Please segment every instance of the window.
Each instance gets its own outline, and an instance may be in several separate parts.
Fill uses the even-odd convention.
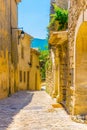
[[[22,82],[22,71],[19,72],[20,82]]]
[[[72,69],[74,68],[70,69],[70,75],[71,79],[70,77],[70,83],[73,88],[74,86],[74,69]]]
[[[21,58],[24,58],[24,49],[22,45],[21,50]]]
[[[24,70],[24,82],[26,82],[26,72]]]

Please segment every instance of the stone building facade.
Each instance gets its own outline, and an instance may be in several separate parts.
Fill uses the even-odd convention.
[[[18,46],[18,90],[40,90],[40,80],[41,82],[40,75],[39,60],[39,52],[37,50],[30,48],[30,45],[32,37],[29,35],[25,33],[25,36],[22,40],[21,38]]]
[[[26,34],[24,39],[19,38],[20,32],[18,29],[18,3],[22,1],[20,0],[0,0],[0,99],[4,98],[10,95],[19,90],[24,89],[25,89],[26,85],[25,84],[20,85],[19,80],[19,68],[23,67],[22,68],[22,71],[25,76],[25,69],[27,69],[27,65],[29,70],[29,66],[26,62],[30,62],[30,58],[31,56],[30,51],[31,53],[30,46],[30,36]],[[39,64],[38,59],[38,55],[39,57],[38,51],[37,53],[33,53],[33,55],[35,54],[36,65]],[[22,61],[20,57],[20,51],[22,54],[24,50],[25,55],[24,56],[25,59]],[[39,83],[38,82],[40,88],[40,81]],[[21,42],[21,44],[17,44]],[[24,88],[22,88],[23,86],[24,85]],[[23,45],[23,46],[20,45],[24,44]],[[38,71],[39,73],[39,68]],[[27,56],[28,55],[30,56]],[[25,63],[25,66],[24,64]],[[30,83],[30,80],[29,81]]]
[[[68,0],[51,0],[51,2],[50,13],[53,14],[54,12],[54,10],[52,4],[55,4],[61,8],[66,9],[68,9]]]
[[[49,38],[50,55],[51,58],[50,59],[51,61],[49,62],[52,62],[50,67],[48,68],[47,69],[47,81],[46,79],[47,85],[47,91],[50,91],[50,95],[53,95],[51,96],[56,97],[58,94],[58,87],[60,78],[58,78],[60,65],[61,64],[63,63],[59,63],[60,58],[62,62],[62,58],[58,57],[61,55],[62,55],[64,48],[65,47],[66,49],[67,42],[66,44],[67,40],[67,32],[63,31],[58,32],[58,21],[55,21],[54,25],[53,23],[52,26],[48,29],[50,29]],[[52,15],[53,11],[54,13],[52,4],[54,3],[58,5],[59,3],[59,7],[64,8],[67,8],[68,6],[68,2],[67,0],[63,1],[63,0],[62,1],[58,0],[51,0],[51,6],[50,11]],[[61,48],[62,52],[60,54],[60,50]],[[64,34],[64,38],[63,36]],[[63,68],[62,66],[61,68]],[[65,6],[66,4],[66,7]]]
[[[67,111],[72,115],[80,115],[85,117],[85,115],[87,115],[87,74],[87,1],[85,0],[80,0],[82,1],[76,0],[69,0],[68,8],[69,8],[68,34],[67,41],[64,37],[64,32],[61,32],[62,37],[58,34],[60,34],[60,32],[50,31],[49,44],[51,45],[51,49],[53,52],[51,56],[52,56],[52,66],[54,67],[54,71],[51,70],[54,77],[53,92],[53,97],[56,97],[57,101],[65,106]],[[59,64],[59,70],[58,67],[58,62]],[[64,38],[66,40],[63,42]]]
[[[68,0],[51,0],[51,6],[50,6],[50,14],[54,14],[55,12],[54,12],[54,4],[63,9],[65,9],[67,10],[68,9]],[[50,31],[58,31],[59,23],[58,20],[56,20],[54,21],[54,16],[50,15],[50,23],[48,27]],[[63,30],[65,30],[64,28]],[[54,22],[53,21],[54,21]]]
[[[87,80],[86,76],[87,72],[87,63],[86,65],[87,57],[87,44],[86,46],[87,39],[86,34],[87,36],[87,1],[85,0],[77,1],[79,0],[73,1],[75,0],[70,0],[69,3],[69,33],[68,31],[69,37],[69,76],[69,82],[68,86],[69,86],[68,92],[69,90],[68,98],[71,99],[70,103],[68,103],[67,109],[69,109],[70,113],[75,114],[87,114],[87,90],[86,88],[87,84]]]
[[[54,82],[52,83],[55,83],[51,85],[53,85],[52,89],[53,87],[52,92],[52,97],[55,97],[56,98],[58,102],[62,102],[66,100],[66,96],[67,84],[68,74],[67,76],[68,70],[68,64],[67,66],[68,60],[67,58],[68,54],[68,40],[67,42],[68,38],[68,33],[65,31],[61,31],[57,32],[51,32],[49,40],[49,44],[51,45],[51,53],[52,67],[50,71],[51,71],[52,75],[52,79],[53,79],[54,79]],[[50,82],[48,82],[49,85],[49,86],[47,85],[48,88],[51,84],[49,84]],[[47,76],[50,77],[50,75]],[[48,77],[47,79],[49,79]],[[52,81],[53,81],[53,80],[50,80]]]
[[[30,42],[32,37],[30,35],[26,34],[25,35],[23,39],[20,39],[18,46],[18,89],[21,90],[25,90],[29,88],[28,84],[29,86],[29,73],[31,68],[29,64],[30,62]]]
[[[18,52],[17,49],[17,38],[18,36],[16,34],[16,30],[11,29],[15,27],[17,27],[18,16],[16,15],[18,14],[17,11],[17,4],[21,1],[19,0],[0,0],[0,60],[1,58],[0,63],[0,68],[3,68],[1,69],[0,70],[0,93],[2,93],[2,95],[0,95],[0,98],[3,98],[7,96],[15,91],[16,91],[17,86],[16,83],[16,79],[14,78],[16,74],[17,64],[18,60],[17,57],[18,59],[17,52]]]
[[[41,78],[40,71],[39,58],[40,53],[39,53],[37,49],[31,48],[30,55],[31,71],[30,72],[30,88],[28,89],[33,90],[40,90],[41,88]]]
[[[67,9],[68,7],[68,0],[55,0],[56,5],[57,5],[62,8]]]

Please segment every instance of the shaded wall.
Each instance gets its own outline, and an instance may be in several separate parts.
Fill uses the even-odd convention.
[[[17,90],[16,78],[15,78],[17,74],[16,68],[18,60],[17,59],[17,38],[18,36],[16,34],[16,30],[11,29],[14,27],[17,27],[17,20],[18,22],[17,15],[17,2],[18,2],[20,1],[12,0],[0,0],[0,55],[1,53],[0,58],[0,64],[1,68],[0,79],[0,90],[3,96],[0,96],[0,98],[3,98],[9,95],[10,94],[15,93],[13,92]]]
[[[83,38],[83,47],[81,42],[82,41],[82,37],[81,40],[79,35],[86,33],[86,32],[83,31],[86,29],[81,29],[82,28],[81,25],[84,21],[87,21],[87,13],[85,12],[87,4],[85,0],[81,0],[80,3],[78,0],[76,1],[72,0],[70,1],[69,12],[69,68],[68,89],[68,96],[69,98],[67,100],[67,108],[69,111],[71,113],[76,115],[77,114],[86,114],[87,104],[86,100],[87,98],[86,94],[85,93],[86,89],[85,85],[87,85],[83,83],[83,84],[82,88],[81,85],[78,83],[82,82],[80,83],[84,82],[84,76],[86,72],[82,71],[85,69],[82,69],[81,65],[82,63],[82,67],[84,63],[84,65],[85,67],[86,62],[84,62],[84,58],[81,57],[87,56],[85,54],[86,50],[83,49],[84,43],[85,45],[86,39],[87,38]],[[79,28],[80,29],[80,33],[79,30]],[[81,68],[80,70],[78,69]],[[85,102],[85,106],[84,104]]]

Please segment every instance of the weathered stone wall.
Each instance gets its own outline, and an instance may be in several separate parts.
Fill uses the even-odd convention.
[[[70,4],[69,13],[69,27],[68,25],[69,29],[68,33],[69,35],[69,44],[70,58],[70,68],[73,68],[74,66],[74,48],[75,34],[77,24],[80,14],[82,10],[86,9],[86,6],[85,2],[84,4],[85,0],[81,0],[81,2],[80,2],[77,0],[78,1],[71,0]]]
[[[16,28],[17,26],[17,20],[18,22],[17,15],[17,2],[20,2],[20,0],[0,0],[0,54],[1,52],[0,59],[0,65],[2,69],[1,68],[0,79],[1,79],[0,82],[1,82],[0,86],[0,90],[2,94],[1,96],[0,94],[0,98],[3,98],[10,94],[15,93],[13,92],[17,90],[16,78],[14,77],[17,77],[17,70],[16,68],[18,60],[17,57],[18,57],[17,52],[18,52],[17,49],[17,42],[18,36],[16,32],[17,31],[11,28]],[[5,67],[5,71],[4,69]]]
[[[69,33],[68,31],[69,35],[69,76],[68,87],[67,92],[68,90],[67,105],[68,103],[67,109],[69,109],[70,113],[75,114],[86,114],[87,105],[85,91],[86,91],[85,87],[86,83],[81,89],[81,87],[79,83],[78,85],[76,79],[79,78],[75,76],[77,76],[77,68],[78,70],[76,63],[76,58],[77,60],[76,53],[77,53],[76,40],[78,31],[81,25],[84,21],[84,12],[87,7],[87,3],[86,0],[80,0],[82,1],[76,0],[72,0],[70,1],[69,10]],[[78,45],[80,49],[81,49],[81,46]],[[84,100],[81,102],[79,101]],[[87,13],[85,14],[86,16],[87,14]]]
[[[18,20],[17,3],[21,1],[22,0],[0,0],[0,48],[1,52],[0,59],[0,69],[0,91],[2,94],[1,96],[0,94],[0,98],[3,98],[19,90],[24,90],[28,89],[35,90],[35,89],[39,90],[40,88],[40,73],[39,64],[39,60],[38,56],[39,56],[38,52],[36,50],[32,50],[30,53],[30,42],[31,36],[30,36],[26,34],[24,39],[19,38],[19,43],[18,40],[18,36],[19,36],[21,32],[17,28]],[[19,45],[17,44],[20,43]]]
[[[19,59],[18,66],[18,90],[40,90],[40,75],[39,60],[39,55],[38,51],[35,50],[30,48],[31,39],[32,37],[30,35],[26,34],[25,35],[24,39],[21,39],[18,46],[18,61]]]
[[[30,53],[31,57],[31,61],[30,59],[31,67],[30,77],[30,81],[29,85],[30,83],[30,88],[28,89],[33,90],[40,90],[41,88],[41,80],[40,71],[39,58],[39,54],[37,50],[33,49],[32,48]]]
[[[54,64],[53,61],[52,55],[54,57],[54,53],[52,54],[52,52],[51,52],[48,63],[46,66],[46,91],[52,96],[53,95],[54,87],[54,67],[52,67],[56,65]],[[51,49],[51,51],[52,51],[52,50]]]
[[[4,98],[4,97],[8,96],[9,92],[9,72],[8,59],[8,52],[6,52],[6,54],[2,51],[0,51],[0,98]]]
[[[13,47],[14,49],[16,48],[11,46],[11,45],[12,40],[14,44],[17,44],[17,39],[15,31],[16,30],[10,29],[14,27],[16,28],[17,26],[17,20],[18,22],[17,15],[17,4],[15,0],[0,0],[0,50],[2,50],[3,48],[4,52],[7,48],[8,52],[12,52],[11,51]],[[16,52],[15,55],[16,58]],[[15,61],[16,59],[14,57]],[[15,52],[15,49],[14,51]]]
[[[55,0],[55,3],[60,7],[66,9],[68,8],[68,0]]]
[[[68,9],[68,0],[51,0],[51,6],[50,10],[52,11],[50,11],[52,15],[53,11],[54,13],[53,8],[52,4],[54,3],[60,7],[64,9]]]
[[[50,13],[50,14],[54,14],[55,13],[54,10],[53,4],[55,4],[61,8],[66,9],[68,9],[68,0],[51,0]],[[56,21],[50,25],[52,26],[49,26],[49,30],[52,31],[58,31],[59,25],[60,27],[58,20],[54,20]],[[53,22],[51,21],[52,17],[53,16],[50,16],[50,20],[51,22],[49,23]],[[67,28],[63,29],[65,28],[62,29],[65,30]]]
[[[10,17],[10,0],[5,1],[7,0],[0,0],[0,50],[3,50],[1,49],[5,50],[7,48],[11,53],[11,32]]]
[[[24,39],[20,39],[18,47],[18,90],[27,90],[29,88],[29,84],[27,82],[31,81],[27,79],[30,78],[28,76],[28,72],[30,75],[30,71],[31,67],[29,66],[30,60],[30,44],[31,36],[30,36],[27,34],[26,33]]]
[[[85,0],[80,0],[82,1],[76,0],[69,0],[69,7],[68,5],[69,11],[69,15],[68,34],[68,49],[66,50],[66,47],[61,46],[60,61],[60,82],[60,96],[57,97],[58,101],[59,102],[63,101],[66,107],[68,112],[73,115],[83,115],[87,114],[87,76],[86,78],[87,72],[87,1]],[[54,45],[58,42],[55,38],[51,38],[51,41],[52,39]],[[65,58],[64,59],[64,55],[67,54]],[[60,2],[64,2],[62,1],[57,1]],[[57,69],[56,72],[55,74],[57,74]],[[54,83],[55,85],[55,80]],[[65,49],[66,51],[64,51]],[[60,4],[61,6],[61,3]]]
[[[18,41],[18,35],[19,34],[15,33],[19,31],[15,29],[10,30],[12,31],[11,34],[12,32],[11,37],[11,44],[12,42],[11,47],[12,61],[15,66],[17,66],[18,58],[18,51],[17,47]],[[18,15],[17,17],[18,13],[17,7],[18,9],[17,4],[15,0],[12,0],[11,3],[11,27],[13,28],[17,28],[18,22]]]
[[[53,73],[51,68],[47,68],[46,73],[46,89],[47,93],[48,93],[52,96],[54,88],[54,82],[53,77]]]

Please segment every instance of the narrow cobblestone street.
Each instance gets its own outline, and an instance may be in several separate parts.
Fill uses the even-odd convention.
[[[6,99],[0,101],[0,130],[87,130],[87,125],[85,124],[81,124],[73,122],[70,117],[62,107],[57,108],[53,108],[52,105],[53,104],[55,104],[55,101],[51,99],[51,97],[44,91],[31,91],[33,92],[27,91],[23,91],[19,92]]]

